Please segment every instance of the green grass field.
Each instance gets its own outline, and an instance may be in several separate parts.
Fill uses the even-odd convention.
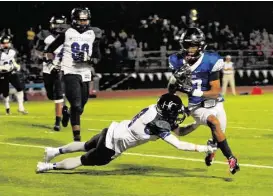
[[[28,117],[16,114],[17,105],[13,103],[11,109],[14,114],[10,116],[4,116],[4,105],[0,113],[0,196],[73,196],[138,196],[180,196],[185,195],[189,196],[200,195],[226,195],[269,196],[273,195],[273,94],[268,94],[260,96],[248,96],[226,97],[225,107],[228,119],[227,138],[234,153],[238,158],[241,165],[241,171],[234,176],[229,174],[227,165],[221,163],[226,161],[220,151],[217,154],[216,158],[220,163],[216,163],[210,167],[206,167],[203,160],[205,154],[179,151],[161,141],[152,142],[127,151],[131,154],[124,154],[106,166],[100,167],[83,167],[73,171],[55,171],[42,174],[35,174],[36,164],[43,159],[43,146],[52,146],[56,147],[73,141],[70,127],[64,128],[59,132],[50,131],[54,118],[54,110],[52,102],[30,102],[25,105],[29,112]],[[110,100],[102,99],[90,100],[82,117],[82,139],[87,140],[103,128],[108,126],[112,120],[130,119],[142,108],[157,101],[157,97],[144,98],[116,99]],[[181,140],[204,144],[210,136],[210,130],[206,127],[202,127],[186,137],[180,137]],[[58,160],[76,155],[69,154],[55,158]],[[187,118],[186,123],[193,122],[192,118]]]

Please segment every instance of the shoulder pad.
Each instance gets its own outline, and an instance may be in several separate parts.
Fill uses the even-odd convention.
[[[55,31],[59,34],[64,34],[70,27],[71,29],[71,25],[67,24],[61,24],[60,27]]]
[[[180,69],[183,64],[183,59],[180,55],[176,54],[173,54],[169,56],[169,66],[172,70],[176,70]]]
[[[101,38],[102,36],[102,30],[100,28],[96,27],[91,27],[91,30],[93,30],[95,34],[96,39],[97,38]]]
[[[216,52],[206,52],[204,53],[205,57],[206,58],[204,58],[209,67],[212,73],[213,72],[220,71],[223,67],[223,60],[221,56]]]
[[[171,131],[171,127],[169,123],[163,120],[156,120],[155,123],[156,127],[160,129],[158,130],[167,131]]]

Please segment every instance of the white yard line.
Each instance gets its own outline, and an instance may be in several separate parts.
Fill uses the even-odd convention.
[[[154,155],[150,154],[134,153],[124,153],[122,154],[133,156],[149,157],[158,158],[168,159],[183,160],[197,162],[204,162],[204,160],[200,159],[188,158],[182,157],[170,156]],[[39,148],[45,148],[45,146],[28,145],[24,144],[10,143],[4,142],[0,142],[0,144],[4,145],[17,146],[22,147]],[[240,164],[240,166],[247,167],[258,168],[273,169],[273,166],[258,165],[248,164]],[[222,164],[227,165],[227,162],[215,161],[213,162],[217,164]]]

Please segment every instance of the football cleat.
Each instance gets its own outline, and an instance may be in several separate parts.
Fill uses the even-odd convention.
[[[62,125],[63,127],[67,127],[70,117],[69,110],[68,112],[68,107],[67,106],[63,106],[62,111],[62,116],[63,114],[62,121]]]
[[[56,125],[56,123],[53,128],[55,132],[56,131],[60,131],[61,128],[60,125]]]
[[[207,166],[211,166],[213,163],[215,156],[215,152],[212,152],[208,151],[205,158],[205,163]],[[213,147],[211,148],[216,148],[217,146],[217,144],[213,143],[213,141],[214,140],[210,139],[207,141],[207,145]]]
[[[53,169],[52,166],[52,164],[50,163],[38,162],[37,166],[36,173],[44,173],[42,172],[48,171],[52,169]]]
[[[58,154],[58,149],[50,147],[46,147],[48,148],[45,148],[44,157],[44,162],[48,163],[49,162]]]
[[[28,113],[28,111],[24,110],[20,111],[22,110],[18,110],[18,112],[24,115],[27,115]]]
[[[10,114],[10,109],[8,109],[10,108],[6,109],[6,115],[10,115],[11,113]]]
[[[237,159],[233,156],[232,156],[228,159],[228,163],[230,168],[229,169],[232,175],[233,174],[234,174],[238,171],[240,171],[240,169]]]

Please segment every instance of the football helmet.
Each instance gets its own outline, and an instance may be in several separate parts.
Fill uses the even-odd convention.
[[[11,48],[11,42],[12,44],[11,39],[11,37],[7,35],[3,35],[5,36],[2,36],[0,41],[1,45],[1,49],[7,49]]]
[[[177,95],[169,93],[166,93],[161,96],[158,101],[157,104],[156,108],[159,115],[162,116],[163,119],[167,121],[171,124],[176,123],[176,124],[180,124],[184,121],[186,117],[183,103],[182,102],[182,101]]]
[[[89,9],[87,8],[74,8],[71,13],[71,15],[72,27],[81,32],[85,31],[89,26],[90,28],[91,13]]]
[[[206,48],[205,37],[204,33],[198,28],[188,28],[181,36],[179,41],[181,46],[182,54],[183,55],[185,60],[191,65],[199,58]]]
[[[53,33],[59,33],[63,31],[63,29],[65,29],[67,22],[67,20],[65,16],[61,15],[62,16],[54,16],[50,19],[49,24],[50,22],[50,31]]]

